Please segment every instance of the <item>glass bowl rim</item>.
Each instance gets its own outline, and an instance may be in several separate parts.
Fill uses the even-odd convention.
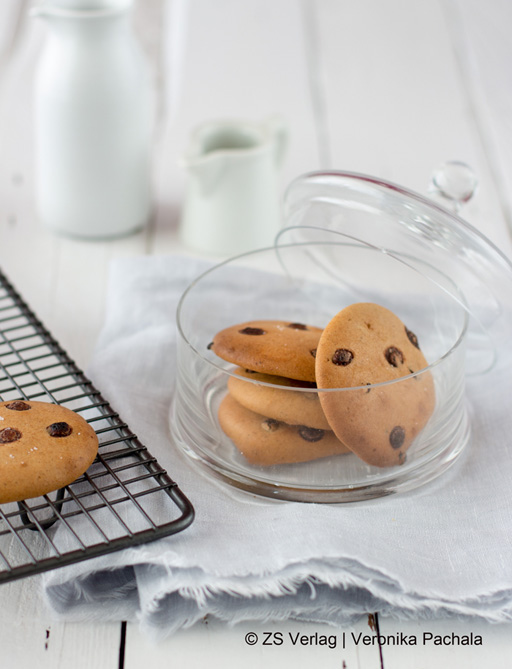
[[[428,373],[440,365],[460,347],[466,336],[468,329],[469,318],[468,311],[450,295],[453,301],[457,303],[463,313],[463,324],[455,341],[448,350],[424,368],[415,372],[390,380],[378,383],[338,388],[303,388],[292,386],[283,386],[241,376],[233,370],[226,369],[219,363],[207,357],[192,344],[184,331],[181,316],[187,297],[197,286],[202,281],[210,274],[228,265],[250,256],[280,249],[302,246],[310,246],[310,242],[294,243],[269,246],[249,251],[226,259],[214,265],[201,273],[189,284],[180,297],[176,310],[176,326],[181,339],[196,358],[200,359],[209,366],[228,376],[243,380],[258,386],[265,386],[276,389],[286,389],[286,391],[312,393],[346,392],[350,391],[365,390],[393,385]],[[373,249],[379,251],[378,246]]]

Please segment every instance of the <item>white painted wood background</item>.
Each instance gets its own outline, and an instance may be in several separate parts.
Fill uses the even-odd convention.
[[[0,265],[54,335],[82,367],[87,367],[102,322],[108,261],[119,256],[189,252],[180,245],[177,234],[186,178],[177,163],[193,127],[202,121],[225,116],[259,119],[277,111],[288,120],[291,142],[282,174],[282,188],[302,172],[329,167],[369,173],[425,193],[433,167],[452,158],[468,162],[479,176],[478,196],[462,211],[465,217],[509,253],[512,218],[512,11],[511,0],[245,0],[138,0],[133,23],[151,60],[160,98],[160,113],[155,148],[155,216],[142,233],[114,242],[88,243],[58,238],[41,227],[34,212],[31,119],[31,89],[33,72],[45,35],[44,27],[27,17],[28,0],[2,0],[0,7]],[[0,668],[103,669],[153,667],[274,667],[376,668],[380,667],[433,669],[442,666],[504,669],[512,666],[512,626],[443,621],[402,623],[380,618],[380,633],[419,634],[424,631],[482,634],[484,645],[478,648],[385,647],[381,657],[378,648],[348,645],[347,649],[246,647],[243,636],[250,630],[261,632],[266,626],[248,625],[230,628],[208,620],[155,646],[140,635],[136,626],[55,623],[40,601],[38,578],[0,586]],[[286,623],[272,626],[273,630],[334,633],[323,626]],[[369,633],[368,620],[362,620],[356,630]]]

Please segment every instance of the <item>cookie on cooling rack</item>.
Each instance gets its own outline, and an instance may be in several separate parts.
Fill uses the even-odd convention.
[[[98,450],[98,438],[92,427],[78,414],[67,408],[50,403],[25,400],[14,400],[0,403],[0,504],[41,496],[71,483],[87,470],[94,460]]]

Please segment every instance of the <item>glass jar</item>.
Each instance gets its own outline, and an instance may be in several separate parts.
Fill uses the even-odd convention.
[[[225,261],[201,275],[184,293],[177,311],[178,336],[176,393],[171,413],[171,429],[176,445],[200,467],[236,487],[273,498],[311,502],[353,502],[409,490],[432,480],[454,463],[470,441],[471,432],[465,397],[466,374],[489,374],[499,362],[500,352],[511,323],[512,269],[509,262],[491,243],[466,223],[429,200],[397,186],[362,175],[332,172],[305,175],[290,185],[285,204],[287,224],[272,246]],[[276,320],[324,328],[342,308],[357,302],[372,302],[392,310],[417,337],[429,366],[391,381],[351,388],[320,388],[313,384],[281,382],[247,373],[217,356],[209,345],[216,333],[234,324],[262,320]],[[432,406],[407,449],[389,466],[369,464],[353,451],[328,442],[329,424],[312,423],[308,407],[322,407],[326,395],[335,396],[339,405],[361,412],[360,426],[366,440],[391,414],[408,419],[420,386],[432,389]],[[266,409],[255,413],[256,423],[239,423],[235,435],[221,421],[225,397],[255,397],[258,393],[267,399]],[[288,426],[305,436],[290,456]],[[302,420],[287,418],[282,407],[307,407],[294,414]],[[260,440],[252,438],[260,426]],[[244,448],[250,432],[251,445]]]

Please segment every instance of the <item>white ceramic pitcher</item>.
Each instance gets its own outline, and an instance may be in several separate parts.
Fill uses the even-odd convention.
[[[118,0],[110,6],[98,9],[61,7],[56,0],[35,7],[31,13],[46,20],[49,31],[36,73],[34,102],[36,181],[36,202],[39,216],[46,225],[57,231],[71,236],[94,239],[109,238],[125,235],[143,226],[150,216],[151,204],[151,155],[154,99],[147,62],[132,32],[130,21],[131,0]]]
[[[192,134],[188,150],[182,161],[189,174],[188,186],[181,224],[181,237],[186,246],[207,253],[230,256],[271,245],[281,226],[281,209],[278,174],[286,149],[287,133],[283,120],[277,117],[272,117],[260,123],[224,120],[208,122],[198,127]]]

